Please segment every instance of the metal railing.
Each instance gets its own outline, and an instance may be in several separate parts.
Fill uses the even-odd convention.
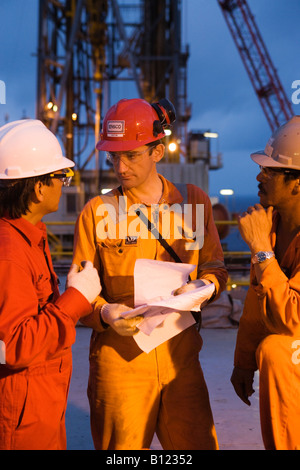
[[[49,239],[51,256],[55,259],[69,258],[73,256],[73,250],[66,250],[64,249],[60,240],[48,227],[55,226],[71,225],[75,225],[75,221],[48,221],[50,222],[45,222]],[[250,251],[235,251],[223,250],[224,257],[246,256],[250,257],[251,253]],[[231,289],[233,285],[240,286],[249,286],[249,281],[233,279],[229,278],[227,288]],[[237,220],[232,220],[230,221],[215,221],[215,225],[226,225],[237,226]],[[243,267],[243,271],[247,268]]]

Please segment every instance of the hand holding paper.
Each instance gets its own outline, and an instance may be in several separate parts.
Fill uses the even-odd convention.
[[[198,280],[191,281],[188,283],[177,289],[172,293],[175,295],[179,295],[196,289],[203,286],[212,284],[211,282],[205,279],[196,279]],[[203,298],[200,299],[201,303],[201,308],[203,308],[208,302],[208,301],[212,294],[213,296],[214,290],[209,297],[208,295],[207,298],[203,299]],[[194,307],[192,310],[195,311]],[[209,294],[209,291],[206,292]]]
[[[140,331],[134,336],[134,339],[143,351],[148,352],[168,339],[178,334],[185,329],[195,323],[194,317],[190,314],[190,311],[200,311],[201,304],[212,295],[215,289],[214,284],[204,285],[197,288],[195,282],[193,285],[194,289],[179,295],[173,295],[179,288],[186,285],[188,280],[189,274],[197,267],[193,265],[142,259],[136,261],[134,276],[135,288],[135,302],[136,308],[121,314],[124,318],[128,318],[139,315],[143,315],[144,319],[136,325]]]
[[[174,295],[179,295],[186,292],[196,289],[203,286],[208,285],[211,283],[205,279],[197,279],[193,281],[191,281],[189,282],[181,287],[180,287],[173,292]]]
[[[135,315],[130,315],[124,318],[122,315],[124,311],[128,312],[128,306],[121,304],[105,304],[102,308],[101,312],[101,316],[104,322],[110,325],[119,335],[124,336],[132,336],[137,333],[137,324],[141,321],[142,317],[138,317]]]
[[[201,304],[211,297],[215,289],[215,285],[211,283],[186,292],[179,295],[170,295],[162,297],[158,299],[150,300],[146,303],[129,311],[123,312],[122,315],[125,318],[130,318],[137,315],[142,315],[146,318],[153,315],[157,311],[165,313],[169,311],[200,311],[201,307]]]

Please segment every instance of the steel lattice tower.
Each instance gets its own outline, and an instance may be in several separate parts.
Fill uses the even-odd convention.
[[[293,116],[292,106],[287,97],[260,33],[246,0],[218,0],[228,26],[241,57],[247,72],[271,129],[273,131]]]
[[[181,0],[132,0],[128,1],[106,0],[39,0],[39,27],[37,116],[61,139],[67,156],[75,161],[79,169],[83,169],[95,159],[96,170],[100,166],[95,148],[95,141],[99,134],[102,116],[114,101],[113,83],[130,81],[135,85],[136,95],[150,102],[166,97],[172,101],[177,111],[177,119],[174,131],[183,148],[186,146],[187,122],[190,116],[190,107],[187,102],[186,79],[186,68],[188,57],[188,49],[182,50],[181,43]]]

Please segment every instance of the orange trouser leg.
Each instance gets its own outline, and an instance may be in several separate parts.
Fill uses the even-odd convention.
[[[299,397],[300,383],[300,365],[295,354],[295,349],[297,338],[279,335],[270,335],[259,345],[256,356],[260,374],[259,382],[261,426],[264,445],[267,450],[291,450],[300,449],[300,401]]]
[[[29,373],[24,372],[14,374],[0,379],[0,450],[66,450],[65,413],[72,366],[71,357],[66,357],[61,360],[51,362],[35,368]]]
[[[100,364],[96,361],[91,360],[88,390],[88,396],[90,404],[91,431],[95,448],[97,450],[136,450],[150,447],[155,431],[157,413],[159,406],[159,392],[155,371],[146,366],[139,356],[133,360],[133,364],[129,364],[114,356],[112,351],[112,359],[106,366],[106,362]]]
[[[157,435],[162,445],[165,450],[218,450],[218,444],[207,388],[201,367],[198,359],[198,355],[191,357],[188,366],[177,372],[176,380],[172,380],[163,386],[161,394],[161,403],[157,429]]]
[[[127,450],[149,448],[156,432],[164,449],[170,450],[217,449],[218,445],[207,390],[198,357],[202,342],[197,331],[193,328],[186,331],[147,354],[142,352],[134,344],[132,338],[121,338],[112,331],[103,336],[99,335],[99,343],[93,346],[90,358],[90,374],[88,391],[91,413],[91,429],[95,447],[99,450]]]

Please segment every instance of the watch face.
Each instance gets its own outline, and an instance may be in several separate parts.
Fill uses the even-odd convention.
[[[258,262],[262,262],[266,260],[267,258],[267,257],[266,253],[262,252],[261,252],[257,254]]]
[[[252,259],[252,262],[255,263],[261,263],[268,259],[272,258],[274,255],[274,253],[272,252],[257,252]]]

